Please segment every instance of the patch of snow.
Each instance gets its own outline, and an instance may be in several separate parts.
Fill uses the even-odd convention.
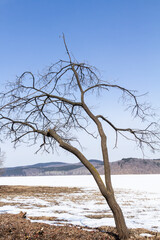
[[[147,233],[141,233],[140,236],[147,237],[153,237],[155,236]]]

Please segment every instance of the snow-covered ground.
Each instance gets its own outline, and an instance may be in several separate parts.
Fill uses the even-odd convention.
[[[16,213],[20,211],[26,211],[29,216],[53,216],[61,219],[66,220],[70,223],[84,226],[95,227],[106,225],[115,226],[111,211],[109,209],[105,201],[100,195],[96,185],[92,176],[86,175],[88,176],[53,176],[31,177],[0,177],[0,185],[21,185],[32,186],[75,187],[79,187],[83,189],[83,191],[78,193],[65,194],[65,193],[58,195],[56,200],[59,204],[52,203],[52,199],[45,199],[45,196],[37,197],[19,197],[12,199],[9,198],[5,199],[1,198],[0,201],[7,203],[0,208],[0,213],[8,212],[12,213]],[[124,213],[128,227],[133,228],[144,228],[156,231],[160,231],[160,175],[114,175],[112,178],[113,185],[118,203],[119,203]],[[17,203],[17,205],[11,204],[13,201]],[[94,220],[93,216],[98,216]],[[104,215],[101,218],[100,215]]]

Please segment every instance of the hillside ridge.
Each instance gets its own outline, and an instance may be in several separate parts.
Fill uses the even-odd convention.
[[[76,163],[56,162],[49,162],[47,163],[39,163],[31,165],[14,167],[4,168],[3,167],[1,176],[40,176],[61,175],[86,175],[90,174],[88,170],[83,166],[81,162]],[[112,162],[110,162],[111,172],[112,175],[125,174],[160,174],[160,159],[149,159],[127,158],[122,158],[124,159],[118,161]],[[101,160],[100,160],[93,159],[89,160],[96,168],[99,172],[100,174],[104,174],[103,163]]]

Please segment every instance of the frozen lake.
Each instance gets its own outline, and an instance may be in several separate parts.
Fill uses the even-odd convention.
[[[0,207],[0,213],[6,212],[15,213],[22,211],[26,211],[31,216],[55,216],[61,219],[67,220],[69,223],[92,227],[96,227],[106,225],[114,226],[114,221],[110,211],[105,201],[100,195],[96,185],[92,176],[89,175],[85,176],[51,176],[29,177],[0,177],[0,185],[19,185],[32,186],[73,187],[79,187],[83,189],[83,193],[73,193],[72,196],[67,196],[65,193],[57,197],[57,201],[60,205],[54,205],[52,201],[48,201],[44,198],[25,198],[5,199],[1,198],[0,201],[5,202],[4,206]],[[156,231],[160,231],[160,175],[113,175],[112,180],[117,200],[121,207],[124,213],[128,227],[133,228],[144,228]],[[97,214],[106,212],[106,217],[98,219],[91,219],[85,216],[92,213]],[[12,205],[13,201],[19,203],[26,201],[27,207],[21,205],[14,206]],[[40,203],[44,207],[34,207],[36,203]],[[73,202],[73,197],[75,201]]]
[[[96,184],[92,176],[88,175],[80,175],[76,176],[39,176],[29,177],[31,176],[25,177],[0,177],[0,185],[17,185],[36,186],[52,186],[57,187],[61,186],[72,187],[87,187],[97,188]],[[144,191],[151,192],[160,193],[160,175],[158,174],[156,175],[112,175],[112,179],[113,187],[116,188],[127,189],[139,191]],[[101,177],[104,179],[104,176]]]

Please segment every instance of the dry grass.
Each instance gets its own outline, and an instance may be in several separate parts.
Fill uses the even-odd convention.
[[[85,217],[92,219],[96,219],[109,218],[113,218],[113,215],[109,214],[102,214],[98,215],[100,214],[97,214],[93,215],[85,215]]]

